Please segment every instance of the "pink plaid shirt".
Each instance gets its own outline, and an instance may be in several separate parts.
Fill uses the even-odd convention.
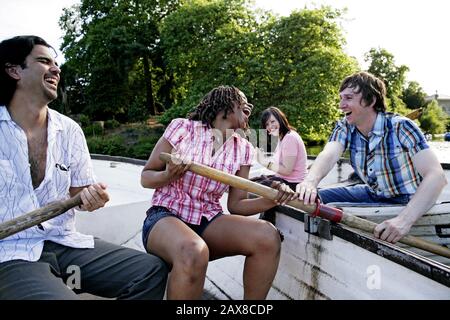
[[[247,140],[235,133],[212,156],[213,144],[213,130],[203,123],[186,119],[174,119],[167,128],[163,136],[173,147],[176,152],[194,161],[234,175],[243,165],[251,165],[253,157],[253,147]],[[229,187],[226,185],[187,171],[181,178],[165,186],[155,190],[152,201],[152,205],[166,207],[184,221],[193,224],[200,224],[202,216],[210,220],[223,210],[219,201],[223,194]]]

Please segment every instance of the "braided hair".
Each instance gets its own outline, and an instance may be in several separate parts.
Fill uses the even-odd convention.
[[[224,110],[224,114],[223,119],[226,119],[228,114],[233,112],[234,103],[238,102],[240,104],[244,102],[244,99],[240,93],[239,89],[233,86],[220,86],[213,89],[207,94],[203,97],[199,104],[195,107],[194,111],[189,114],[189,119],[192,120],[202,121],[202,123],[207,124],[210,128],[217,114]]]

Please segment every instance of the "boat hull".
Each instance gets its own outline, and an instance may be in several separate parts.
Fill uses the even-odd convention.
[[[297,300],[310,299],[450,299],[450,268],[386,243],[371,238],[344,227],[335,226],[332,231],[332,241],[304,231],[303,213],[296,210],[283,209],[284,212],[277,211],[276,225],[283,232],[285,239],[282,246],[279,268],[268,297],[270,299],[293,299]],[[210,281],[218,286],[230,299],[242,299],[242,271],[244,259],[240,257],[230,257],[210,264],[207,275]],[[434,276],[438,281],[432,280]]]
[[[276,214],[276,226],[283,232],[285,239],[282,245],[281,256],[278,271],[267,299],[450,299],[450,271],[449,267],[405,249],[380,241],[349,228],[324,221],[311,220],[300,211],[287,207],[278,207]],[[77,213],[77,229],[82,232],[95,235],[109,241],[143,251],[141,236],[141,230],[146,211],[150,205],[152,190],[142,188],[139,183],[143,162],[125,163],[119,159],[111,157],[103,158],[94,162],[95,169],[100,181],[108,183],[111,200],[106,207],[93,213],[81,212]],[[209,262],[207,274],[206,289],[220,299],[241,299],[243,294],[242,275],[245,257],[235,256]],[[226,195],[221,200],[222,206],[226,208]],[[307,228],[309,233],[305,231],[305,219]],[[444,216],[444,222],[449,220]]]

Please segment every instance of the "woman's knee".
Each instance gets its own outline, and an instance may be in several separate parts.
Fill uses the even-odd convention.
[[[196,239],[183,242],[175,258],[174,266],[181,267],[184,271],[188,273],[192,272],[197,273],[203,269],[205,273],[209,260],[209,250],[206,244],[203,240],[199,239],[199,240]]]
[[[281,242],[280,235],[278,231],[272,224],[262,221],[256,230],[255,243],[255,249],[262,252],[270,252],[275,254],[279,254],[281,247]]]

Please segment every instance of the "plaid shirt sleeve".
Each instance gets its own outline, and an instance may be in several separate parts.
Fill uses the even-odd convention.
[[[191,124],[191,121],[187,119],[177,118],[178,119],[173,119],[166,129],[163,135],[163,136],[176,150],[182,140],[190,135],[190,131],[189,128]]]
[[[244,147],[242,148],[242,152],[240,162],[240,166],[251,166],[253,162],[255,156],[255,152],[254,148],[248,140],[242,139],[242,140],[244,143]]]
[[[331,142],[335,141],[340,143],[344,148],[344,152],[348,147],[348,142],[349,128],[346,124],[344,120],[343,120],[336,122],[335,128],[334,128],[332,133],[330,136],[328,141]]]
[[[410,150],[412,156],[416,154],[420,151],[429,148],[429,146],[423,134],[416,124],[412,121],[408,119],[404,119],[398,122],[397,130],[397,134],[398,138],[404,149]]]

